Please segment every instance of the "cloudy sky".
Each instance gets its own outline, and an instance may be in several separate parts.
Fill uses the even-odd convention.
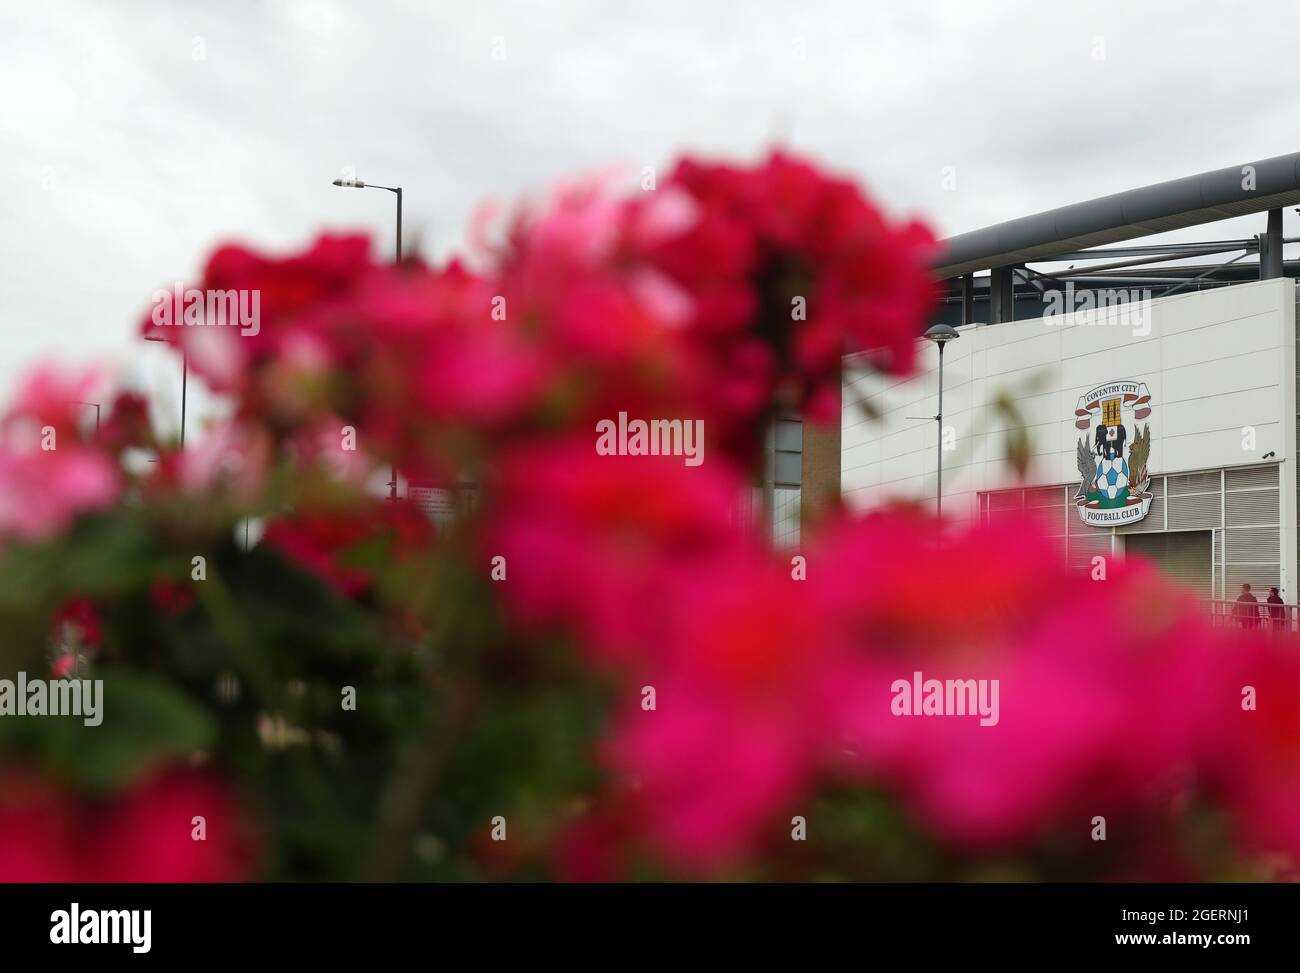
[[[164,399],[177,393],[176,363],[133,336],[154,288],[191,277],[214,244],[235,238],[276,250],[299,246],[325,227],[370,229],[387,253],[392,244],[392,196],[330,186],[341,173],[405,188],[407,245],[439,258],[461,247],[469,213],[486,199],[506,205],[562,176],[617,165],[666,167],[683,150],[749,159],[780,141],[861,179],[890,211],[923,215],[942,236],[1144,184],[1300,150],[1300,106],[1294,78],[1297,15],[1292,0],[1229,3],[1096,0],[1067,6],[1015,0],[916,0],[895,4],[839,0],[739,3],[668,0],[647,4],[574,0],[518,2],[167,0],[4,0],[0,19],[0,399],[26,365],[43,358],[114,362],[124,380],[149,387]],[[1263,227],[1263,217],[1200,229],[1201,237],[1253,234]],[[1300,235],[1300,216],[1287,212],[1287,235]]]

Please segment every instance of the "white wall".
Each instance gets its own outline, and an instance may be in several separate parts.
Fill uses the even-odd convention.
[[[1291,551],[1295,548],[1295,281],[1277,278],[1145,302],[1135,328],[1132,307],[1113,312],[1087,312],[994,325],[965,327],[944,353],[944,423],[956,433],[955,449],[944,454],[944,514],[969,517],[976,513],[977,492],[1017,485],[1005,458],[1007,422],[990,405],[1004,391],[1019,408],[1030,435],[1032,462],[1027,484],[1056,484],[1077,481],[1075,407],[1080,394],[1111,380],[1145,381],[1152,395],[1152,449],[1148,466],[1153,474],[1253,464],[1272,450],[1282,462],[1283,528],[1289,527]],[[870,507],[892,497],[935,497],[936,425],[931,418],[936,410],[937,349],[922,341],[919,373],[907,381],[884,379],[845,362],[842,463],[843,498],[851,507]],[[878,419],[864,419],[855,402],[864,394],[882,413]],[[1242,427],[1256,428],[1255,449],[1243,450]]]

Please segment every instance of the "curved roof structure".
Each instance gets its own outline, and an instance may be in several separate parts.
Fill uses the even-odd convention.
[[[1050,258],[1055,255],[1234,217],[1300,204],[1300,152],[1225,168],[1082,202],[962,234],[944,240],[934,269],[942,280],[979,270]],[[1246,188],[1249,167],[1253,167],[1253,188]]]

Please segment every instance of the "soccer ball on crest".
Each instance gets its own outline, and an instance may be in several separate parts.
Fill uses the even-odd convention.
[[[1114,500],[1126,497],[1129,485],[1129,468],[1126,460],[1120,456],[1112,459],[1103,458],[1099,460],[1098,469],[1095,485],[1099,494],[1106,500]]]

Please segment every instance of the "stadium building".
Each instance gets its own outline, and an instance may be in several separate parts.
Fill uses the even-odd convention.
[[[1026,515],[1040,518],[1058,538],[1071,564],[1089,564],[1095,555],[1140,554],[1156,562],[1179,584],[1208,600],[1235,598],[1243,582],[1264,596],[1272,585],[1293,605],[1300,579],[1297,563],[1297,277],[1300,262],[1284,262],[1283,209],[1300,205],[1300,153],[1192,176],[1057,209],[944,240],[937,271],[947,290],[939,320],[957,329],[942,351],[942,421],[939,402],[939,345],[926,341],[918,373],[904,382],[880,376],[845,360],[840,451],[840,493],[851,507],[872,507],[893,498],[936,499],[941,456],[943,514],[1012,526]],[[1119,244],[1258,213],[1259,233],[1241,239]],[[870,401],[878,416],[867,419],[856,403]]]

